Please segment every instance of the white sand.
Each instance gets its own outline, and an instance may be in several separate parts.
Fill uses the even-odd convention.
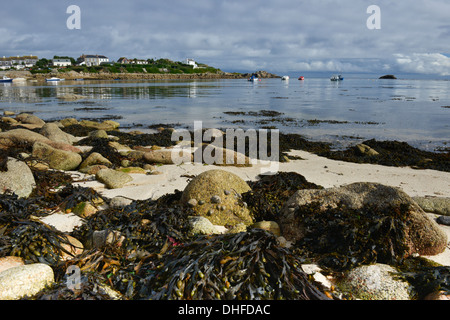
[[[450,197],[450,173],[432,170],[420,170],[407,167],[392,167],[369,164],[361,164],[332,160],[302,151],[293,151],[292,155],[300,156],[303,160],[295,160],[285,163],[279,163],[279,171],[288,172],[295,172],[304,176],[308,181],[322,186],[326,188],[340,186],[356,182],[375,182],[400,188],[412,197],[421,196]],[[134,180],[120,189],[105,189],[102,183],[96,181],[82,182],[81,185],[94,188],[106,197],[110,198],[119,195],[138,200],[153,198],[154,199],[178,189],[183,191],[188,182],[188,178],[182,175],[197,175],[205,171],[215,169],[227,170],[236,174],[245,180],[255,180],[261,172],[266,170],[268,166],[259,163],[251,167],[238,167],[207,165],[192,163],[186,163],[179,165],[162,165],[157,168],[162,174],[156,175],[131,174]]]

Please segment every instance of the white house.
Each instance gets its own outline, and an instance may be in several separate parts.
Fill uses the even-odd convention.
[[[71,60],[69,59],[53,59],[52,62],[53,66],[58,67],[63,67],[70,66],[71,64]]]
[[[3,56],[3,58],[0,58],[0,68],[3,69],[8,69],[12,67],[14,67],[18,69],[27,67],[31,67],[35,65],[38,60],[38,58],[39,57],[30,55],[31,56],[25,56],[7,57]]]
[[[103,55],[84,55],[84,54],[77,59],[77,64],[80,65],[93,66],[97,66],[104,62],[109,62],[109,58]]]
[[[192,65],[194,69],[198,67],[194,59],[191,59],[187,58],[184,63],[188,65]]]

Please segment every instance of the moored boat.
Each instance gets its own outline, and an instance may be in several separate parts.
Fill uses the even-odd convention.
[[[260,81],[260,80],[257,75],[258,74],[252,74],[252,76],[247,80],[250,81]]]
[[[340,81],[345,79],[340,75],[334,75],[329,79],[332,81]]]
[[[281,80],[285,80],[285,81],[289,80],[289,76],[285,75],[286,76],[282,76]]]
[[[300,80],[304,80],[304,76],[301,76],[297,79]]]
[[[49,82],[53,82],[61,81],[65,80],[60,78],[54,77],[50,77],[52,78],[47,78],[46,81]]]
[[[13,81],[13,79],[5,76],[4,75],[2,79],[0,79],[0,83],[9,83]]]

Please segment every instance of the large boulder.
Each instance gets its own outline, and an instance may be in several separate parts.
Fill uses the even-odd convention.
[[[232,226],[243,223],[248,226],[252,224],[253,220],[246,205],[241,201],[241,194],[251,190],[248,184],[238,176],[230,172],[223,170],[210,170],[200,174],[191,180],[183,192],[181,199],[182,203],[191,207],[195,214],[206,217],[215,225],[223,226],[228,225]]]
[[[16,120],[19,121],[24,124],[30,124],[42,127],[45,123],[45,121],[34,115],[26,113],[22,113],[16,116]]]
[[[66,143],[53,141],[43,135],[27,129],[20,129],[15,129],[4,132],[0,132],[0,149],[5,147],[5,149],[17,146],[33,146],[35,142],[39,142],[47,144],[55,148],[63,150],[68,151],[79,153],[82,152],[78,148]]]
[[[383,264],[374,264],[372,265],[364,265],[353,269],[347,273],[345,275],[340,285],[341,289],[344,291],[350,292],[354,297],[363,300],[410,300],[411,298],[410,294],[413,290],[412,286],[405,281],[402,280],[395,277],[395,274],[399,272],[391,266]]]
[[[66,133],[60,129],[58,125],[55,123],[47,123],[45,124],[44,124],[40,131],[40,134],[55,142],[60,142],[70,144],[72,144],[78,140],[77,138],[70,134]]]
[[[404,230],[405,238],[401,240],[407,248],[405,254],[409,255],[416,253],[423,255],[435,255],[444,251],[447,244],[447,236],[439,227],[436,222],[429,218],[421,208],[408,195],[398,188],[383,185],[376,183],[355,183],[341,187],[324,189],[310,189],[297,191],[285,204],[281,212],[279,224],[284,237],[292,242],[304,238],[308,225],[298,215],[297,210],[305,206],[313,203],[318,205],[317,210],[322,212],[330,208],[367,209],[375,215],[375,210],[378,216],[384,212],[386,216],[390,215],[395,218],[396,214],[388,211],[393,208],[408,207],[407,220],[400,224]],[[345,215],[346,210],[342,210],[341,215]],[[346,217],[338,217],[344,221]],[[381,222],[384,217],[378,217]],[[350,215],[348,219],[354,219]]]
[[[70,170],[75,170],[79,166],[82,161],[82,157],[77,153],[69,151],[62,150],[54,148],[49,145],[45,143],[39,142],[35,142],[33,148],[32,155],[37,158],[47,163],[48,163],[49,167],[53,169],[69,171]]]
[[[52,269],[49,265],[41,263],[36,263],[10,268],[0,273],[0,300],[16,300],[26,296],[32,296],[54,282],[54,274]]]
[[[3,193],[8,190],[11,191],[21,198],[26,198],[30,195],[33,190],[35,186],[35,180],[33,174],[30,169],[25,163],[10,157],[6,158],[6,171],[0,170],[0,193]]]

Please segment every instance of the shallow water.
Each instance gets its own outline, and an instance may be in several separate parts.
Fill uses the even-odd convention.
[[[291,77],[288,82],[277,79],[266,79],[253,83],[244,79],[236,80],[98,81],[64,81],[57,83],[42,83],[30,82],[7,84],[0,84],[0,110],[9,110],[17,112],[31,112],[45,120],[55,120],[73,116],[79,120],[89,118],[105,118],[116,119],[122,126],[144,131],[150,124],[175,124],[192,128],[195,121],[202,121],[203,128],[250,128],[277,127],[283,132],[299,133],[310,139],[334,142],[337,147],[369,139],[405,141],[419,148],[432,151],[438,148],[448,148],[450,137],[450,107],[450,85],[450,81],[440,80],[382,80],[366,78],[350,78],[340,82],[332,82],[327,78],[307,78],[303,82]],[[83,95],[88,99],[74,101],[65,101],[59,98],[71,93]],[[251,114],[263,110],[280,111],[279,116],[264,116]],[[232,111],[239,114],[223,113]]]

